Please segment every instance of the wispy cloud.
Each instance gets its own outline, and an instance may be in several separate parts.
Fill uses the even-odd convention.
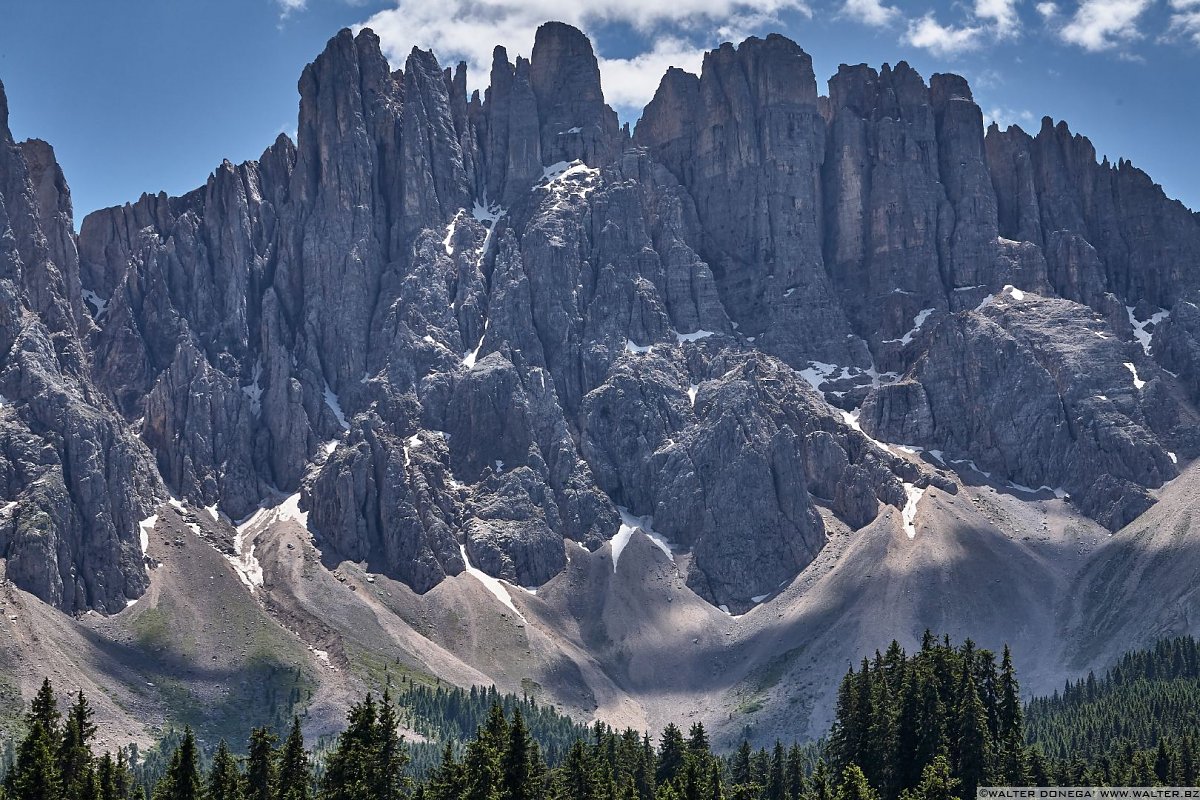
[[[982,42],[983,28],[978,26],[964,26],[942,25],[931,12],[918,19],[910,21],[905,39],[909,45],[927,50],[936,55],[946,57],[954,56],[978,48]]]
[[[993,107],[985,113],[986,124],[996,123],[1001,129],[1006,129],[1012,125],[1019,124],[1031,125],[1036,119],[1032,112],[1025,110],[1015,110],[1005,107]]]
[[[901,11],[897,7],[885,5],[879,0],[845,0],[840,16],[874,27],[885,27],[891,25],[903,16]]]
[[[1195,45],[1200,46],[1200,0],[1170,0],[1169,4],[1172,11],[1169,22],[1168,36],[1172,38],[1186,38],[1191,40]]]
[[[1017,9],[1017,0],[976,0],[974,10],[976,18],[988,24],[996,36],[1000,38],[1007,38],[1016,34],[1020,29],[1020,19]]]
[[[765,26],[778,24],[779,15],[785,12],[812,14],[805,0],[599,0],[587,3],[563,3],[559,0],[442,0],[396,0],[395,7],[376,13],[363,24],[377,32],[386,53],[393,62],[402,62],[411,47],[433,48],[442,61],[466,60],[473,83],[486,82],[493,46],[504,43],[511,55],[529,52],[537,26],[548,20],[561,20],[587,31],[607,25],[623,25],[656,39],[652,49],[632,57],[604,58],[604,39],[592,40],[598,51],[606,97],[615,105],[637,108],[650,99],[666,66],[697,69],[704,49],[725,40],[738,39]]]
[[[307,0],[276,0],[277,5],[280,7],[282,16],[287,16],[293,13],[301,11],[305,9],[307,4]]]
[[[1115,49],[1141,38],[1142,34],[1139,25],[1141,18],[1151,5],[1151,0],[1082,0],[1072,16],[1060,30],[1059,35],[1063,41],[1080,47],[1088,51],[1097,52]]]

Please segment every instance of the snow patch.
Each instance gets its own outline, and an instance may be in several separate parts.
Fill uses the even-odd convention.
[[[472,565],[468,557],[465,544],[460,544],[460,553],[466,568],[466,572],[476,579],[502,603],[511,610],[523,621],[527,621],[523,615],[516,607],[503,582],[491,576]]]
[[[754,596],[750,598],[752,602],[757,603],[755,604],[760,604],[766,600],[769,595],[764,594],[762,595]]]
[[[1035,494],[1042,491],[1047,491],[1051,492],[1059,499],[1065,499],[1069,494],[1061,487],[1056,488],[1045,485],[1035,488],[1019,484],[1009,480],[1007,483],[1008,488],[1025,493],[1031,494]]]
[[[84,298],[94,309],[93,319],[97,319],[105,313],[109,301],[105,300],[92,290],[85,289],[81,292]]]
[[[880,449],[890,454],[891,451],[888,445],[873,438],[863,431],[858,421],[860,413],[860,409],[855,409],[853,412],[841,411],[844,422],[850,427],[862,434],[870,442]]]
[[[916,534],[915,521],[918,504],[926,490],[909,483],[904,483],[905,492],[907,497],[906,503],[902,511],[902,518],[904,530],[909,539],[914,539]]]
[[[914,337],[920,330],[929,317],[935,310],[934,308],[927,308],[920,311],[914,319],[914,327],[898,339],[884,340],[884,343],[900,343],[904,345],[910,344]]]
[[[679,343],[689,342],[693,342],[712,336],[714,332],[705,330],[698,330],[691,333],[676,333],[676,338]]]
[[[569,162],[561,161],[544,168],[543,175],[537,186],[548,192],[554,201],[554,208],[560,208],[570,199],[584,199],[595,189],[600,170],[589,167],[580,160]]]
[[[251,384],[242,388],[243,393],[248,397],[251,403],[252,412],[256,415],[261,414],[261,400],[263,393],[263,389],[261,385],[261,379],[263,368],[261,355],[254,365]]]
[[[1024,292],[1010,285],[1006,285],[1004,288],[1015,300],[1020,301],[1024,300],[1025,296]]]
[[[688,389],[687,392],[691,406],[694,408],[696,400],[698,389],[698,384],[691,384]]]
[[[1,506],[0,507],[0,516],[7,516],[15,509],[17,505],[17,501],[10,501]]]
[[[213,520],[219,522],[220,520],[220,516],[217,504],[212,505],[203,507],[206,512],[210,515]]]
[[[1124,362],[1124,366],[1130,371],[1135,389],[1140,390],[1145,386],[1145,381],[1141,379],[1135,366],[1132,362]]]
[[[341,406],[339,397],[326,382],[324,389],[324,401],[334,415],[341,427],[345,430],[349,430],[350,426]]]
[[[1153,331],[1147,329],[1155,328],[1171,314],[1168,310],[1160,309],[1144,321],[1139,322],[1134,315],[1134,306],[1125,306],[1130,324],[1133,328],[1134,337],[1142,347],[1146,355],[1150,355]]]
[[[464,354],[462,361],[463,366],[470,370],[475,366],[480,351],[481,351],[490,322],[491,321],[485,318],[484,325],[484,330],[476,347],[471,351]]]
[[[625,346],[625,351],[632,354],[646,354],[650,353],[652,349],[652,345],[648,345],[642,346],[638,345],[631,340],[627,340]]]
[[[147,555],[149,543],[149,534],[154,528],[157,522],[158,516],[155,514],[150,516],[138,523],[140,538],[140,544],[143,556]]]
[[[1174,464],[1178,464],[1178,458],[1175,452],[1168,451],[1167,454],[1168,456]]]
[[[443,242],[444,249],[447,255],[453,256],[455,252],[453,242],[453,238],[456,232],[457,226],[465,210],[466,209],[460,209],[449,222],[447,226],[447,232]]]

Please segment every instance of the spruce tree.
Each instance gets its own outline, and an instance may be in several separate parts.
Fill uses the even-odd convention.
[[[956,771],[963,785],[965,797],[974,797],[978,785],[984,785],[990,774],[992,746],[986,710],[977,690],[969,659],[964,658],[959,693],[958,717],[956,722],[958,763]]]
[[[155,788],[153,800],[203,800],[203,791],[199,773],[197,745],[193,733],[188,726],[179,745],[174,751],[166,773]]]
[[[236,761],[224,739],[222,738],[214,755],[207,779],[207,800],[242,800],[241,787],[241,777]]]
[[[95,800],[95,787],[88,785],[96,778],[92,772],[92,753],[89,746],[96,732],[96,727],[92,720],[94,713],[81,689],[69,711],[63,729],[61,742],[58,751],[58,762],[64,800]]]
[[[581,739],[576,741],[571,747],[560,771],[555,794],[555,800],[600,800],[600,792],[591,756]],[[679,800],[671,786],[660,786],[658,797],[662,797],[664,788],[669,791],[673,800]]]
[[[786,771],[786,757],[782,743],[777,740],[774,747],[771,759],[770,769],[764,795],[764,800],[787,800]]]
[[[244,800],[273,800],[276,786],[276,766],[275,747],[278,740],[276,735],[265,727],[252,729],[249,739],[242,793]]]
[[[61,784],[55,752],[56,739],[45,725],[44,718],[35,718],[32,714],[27,718],[28,732],[18,749],[15,764],[5,777],[6,792],[12,800],[61,800]]]
[[[509,727],[507,747],[502,757],[503,785],[501,796],[502,800],[533,800],[537,795],[537,789],[533,784],[533,763],[532,742],[525,724],[523,716],[519,707],[514,710],[512,723]]]
[[[352,706],[347,715],[347,729],[340,735],[334,748],[326,758],[324,775],[322,779],[322,800],[359,800],[370,795],[377,720],[376,703],[369,692],[363,701]]]
[[[657,760],[656,775],[656,784],[661,785],[675,781],[679,776],[684,764],[684,756],[685,748],[683,736],[679,728],[672,723],[668,723],[663,732],[660,741]]]
[[[879,795],[870,785],[861,769],[857,765],[851,764],[844,768],[836,796],[837,800],[879,800]]]
[[[459,800],[465,790],[465,777],[462,765],[456,761],[453,745],[448,741],[444,744],[440,763],[432,772],[427,782],[426,800]]]
[[[374,763],[374,775],[371,784],[372,797],[376,800],[400,800],[407,794],[408,780],[405,774],[405,768],[408,762],[408,755],[398,731],[399,725],[396,709],[389,691],[385,690],[379,710],[373,745],[375,754]]]
[[[901,795],[901,800],[959,800],[959,795],[955,794],[960,782],[952,776],[949,761],[945,755],[938,755],[924,768],[920,782],[915,789],[905,790]]]
[[[1023,714],[1019,688],[1009,646],[1005,645],[1003,651],[997,701],[997,777],[1007,785],[1024,785],[1029,779],[1025,748],[1025,736]]]
[[[298,715],[294,716],[291,730],[278,755],[278,765],[274,796],[276,800],[310,800],[310,788],[311,770]],[[210,796],[209,800],[218,800]]]

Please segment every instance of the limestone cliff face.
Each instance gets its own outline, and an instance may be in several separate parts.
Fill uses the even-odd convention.
[[[468,95],[465,66],[443,69],[432,53],[416,50],[394,71],[370,31],[339,33],[301,76],[297,141],[281,137],[255,162],[220,165],[204,186],[178,199],[156,194],[90,215],[74,235],[67,186],[45,143],[14,144],[0,116],[0,553],[14,582],[67,610],[116,610],[146,587],[137,527],[165,491],[236,518],[297,492],[321,547],[401,579],[421,593],[471,565],[524,586],[540,585],[566,566],[566,539],[596,549],[636,516],[682,553],[688,585],[711,602],[742,610],[808,565],[826,543],[820,506],[856,529],[938,477],[866,437],[937,451],[945,468],[985,472],[1000,484],[1061,489],[1085,512],[1114,529],[1143,512],[1181,460],[1200,454],[1191,404],[1200,398],[1200,324],[1195,318],[1200,221],[1128,164],[1097,164],[1090,143],[1049,122],[1035,138],[1017,129],[987,131],[965,80],[948,74],[926,81],[907,65],[842,67],[820,97],[808,55],[780,35],[711,51],[699,76],[670,69],[630,138],[604,100],[596,57],[582,32],[547,22],[526,61],[496,48],[486,91]]]

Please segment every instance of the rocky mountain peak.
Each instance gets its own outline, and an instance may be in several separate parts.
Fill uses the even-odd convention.
[[[301,76],[297,142],[281,136],[254,162],[221,164],[203,186],[179,199],[160,194],[89,215],[75,238],[66,183],[46,144],[0,142],[7,314],[0,322],[4,431],[12,431],[0,499],[19,503],[0,539],[14,581],[63,608],[116,610],[146,586],[137,528],[166,487],[181,501],[240,520],[264,505],[296,502],[325,553],[364,562],[422,593],[469,568],[535,587],[565,570],[570,546],[599,552],[633,520],[667,543],[685,585],[713,604],[746,611],[820,555],[831,527],[858,530],[894,511],[898,526],[923,488],[956,486],[949,473],[967,463],[999,484],[1068,494],[1078,510],[1115,529],[1142,512],[1200,446],[1188,432],[1200,369],[1200,327],[1174,308],[1200,288],[1189,255],[1200,251],[1200,223],[1132,166],[1097,164],[1091,143],[1048,121],[1037,135],[988,128],[964,78],[939,73],[927,83],[908,64],[841,66],[821,99],[808,54],[778,34],[708,52],[699,75],[668,69],[629,142],[604,99],[596,55],[580,30],[550,22],[539,29],[528,60],[495,48],[488,89],[469,99],[465,66],[444,69],[432,52],[416,49],[392,72],[373,32],[340,31]],[[84,435],[106,447],[84,453],[60,443]],[[947,460],[909,457],[920,448]]]

